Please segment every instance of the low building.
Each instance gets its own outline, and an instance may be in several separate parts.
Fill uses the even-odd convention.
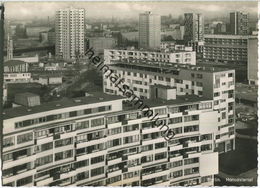
[[[26,33],[27,37],[36,37],[38,38],[41,32],[47,31],[51,29],[50,27],[35,27],[27,26],[26,29]]]
[[[248,78],[248,80],[249,84],[256,85],[258,85],[258,40],[257,36],[251,37],[249,37],[248,42],[248,55],[247,68],[248,74],[247,72]]]
[[[23,61],[29,64],[38,63],[39,63],[39,57],[37,53],[35,56],[25,56],[13,57],[12,60],[16,60]]]
[[[104,56],[105,64],[109,64],[114,60],[128,59],[132,60],[136,60],[136,63],[140,62],[140,60],[160,61],[163,62],[170,64],[174,63],[195,65],[196,63],[196,53],[193,51],[180,50],[176,50],[169,52],[155,51],[135,50],[131,50],[111,49],[105,49],[104,52]]]
[[[104,49],[106,49],[115,48],[117,45],[117,40],[115,38],[109,37],[93,37],[89,38],[89,48],[94,48],[92,49],[96,52],[95,53],[103,54],[104,53]]]
[[[213,61],[232,62],[246,63],[248,59],[247,50],[247,46],[248,36],[236,35],[205,35],[203,58],[206,59]]]
[[[28,72],[28,63],[24,62],[25,61],[15,60],[10,60],[5,62],[4,63],[4,83],[26,83],[31,82],[31,73]]]
[[[42,104],[40,103],[40,99],[39,95],[38,95],[28,92],[24,93],[20,93],[15,95],[15,99],[14,103],[17,105],[19,105],[27,107],[31,107],[36,106]]]
[[[11,60],[4,62],[4,72],[7,73],[13,73],[24,72],[28,72],[28,64],[26,62],[19,60]]]
[[[40,75],[37,81],[39,83],[43,85],[52,85],[61,84],[63,83],[63,79],[62,76],[54,75]]]
[[[24,73],[4,73],[4,83],[8,84],[9,83],[28,83],[32,81],[31,74],[31,73],[26,72]]]

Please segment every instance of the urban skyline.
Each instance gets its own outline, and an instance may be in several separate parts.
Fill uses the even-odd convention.
[[[87,17],[92,18],[97,18],[116,17],[120,15],[120,18],[133,18],[138,20],[138,14],[147,11],[151,11],[156,14],[163,15],[167,15],[171,14],[176,17],[183,14],[185,12],[196,12],[205,14],[209,18],[227,15],[228,16],[229,12],[236,11],[245,11],[249,12],[251,16],[257,17],[257,1],[250,1],[246,2],[242,1],[230,2],[226,1],[212,2],[205,2],[201,1],[199,5],[194,2],[176,2],[171,2],[106,2],[101,3],[97,2],[94,3],[90,2],[82,2],[80,7],[74,2],[41,2],[39,6],[36,2],[36,6],[34,2],[9,2],[5,3],[6,9],[6,19],[24,19],[41,18],[49,16],[55,16],[55,11],[60,8],[67,8],[71,6],[75,8],[85,8]],[[111,13],[111,9],[116,10]],[[48,13],[43,10],[49,10]],[[156,8],[160,5],[160,9]]]

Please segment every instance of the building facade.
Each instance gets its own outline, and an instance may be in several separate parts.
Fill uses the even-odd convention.
[[[247,74],[248,76],[248,80],[249,84],[256,85],[258,85],[258,40],[257,36],[253,37],[249,37],[248,40],[248,54],[247,69],[248,73]]]
[[[248,35],[249,33],[249,15],[248,13],[236,11],[237,12],[231,12],[230,15],[230,33],[234,35]]]
[[[150,51],[134,50],[130,50],[110,49],[105,49],[104,52],[104,58],[105,64],[109,64],[114,60],[121,60],[125,59],[136,60],[136,63],[139,63],[141,59],[142,60],[159,61],[164,62],[170,64],[174,63],[195,65],[196,63],[196,52],[192,51],[188,48],[180,48],[183,46],[175,46],[177,50],[173,50],[172,52]]]
[[[204,40],[204,18],[202,14],[198,13],[185,13],[184,16],[184,40],[187,42],[191,41],[195,42],[199,42]]]
[[[55,41],[56,39],[55,47],[55,51],[56,55],[58,58],[67,59],[74,59],[78,57],[84,56],[85,44],[84,38],[85,36],[85,9],[68,8],[66,9],[61,9],[56,12],[55,25],[55,35],[56,33]]]
[[[122,101],[125,100],[118,96],[108,96],[103,94],[82,98],[59,101],[32,107],[19,107],[5,111],[3,115],[4,123],[3,136],[3,166],[2,177],[4,186],[116,186],[175,186],[202,185],[209,186],[214,184],[214,175],[218,173],[218,154],[216,144],[219,124],[212,100],[202,98],[194,96],[188,97],[182,97],[170,101],[166,104],[159,100],[146,100],[147,104],[151,104],[151,110],[170,127],[177,133],[171,141],[167,141],[162,137],[164,130],[159,129],[155,124],[138,109],[124,106]],[[231,133],[228,137],[235,136]]]
[[[203,58],[206,59],[215,61],[216,60],[221,61],[225,61],[229,62],[229,61],[242,63],[246,63],[247,61],[247,46],[248,36],[236,35],[205,35]]]
[[[153,12],[146,12],[139,15],[139,48],[150,49],[160,48],[161,36],[161,19],[159,15],[153,14],[151,13]]]
[[[230,132],[234,133],[235,115],[234,109],[235,101],[235,70],[218,69],[210,67],[203,67],[188,65],[180,65],[176,64],[171,66],[167,64],[163,65],[163,62],[158,63],[152,62],[140,63],[125,61],[115,61],[114,64],[110,64],[109,67],[116,75],[124,80],[126,85],[133,91],[135,95],[141,99],[152,99],[151,92],[154,86],[159,85],[176,88],[176,96],[184,96],[195,95],[208,98],[214,101],[213,110],[218,111],[217,116],[219,124],[218,128],[219,132],[216,137],[217,141],[216,142],[220,152],[225,152],[234,149],[235,144],[234,137],[229,135]],[[115,84],[104,76],[103,91],[108,94],[119,95],[123,95],[119,88],[122,88],[120,83]]]
[[[117,40],[115,38],[109,37],[93,37],[89,38],[89,48],[94,48],[92,49],[96,52],[94,53],[102,54],[104,53],[104,49],[108,49],[115,48],[117,45]]]
[[[9,83],[24,83],[31,82],[31,73],[28,72],[28,63],[24,62],[25,61],[15,60],[10,60],[5,62],[4,63],[4,83],[8,84]]]

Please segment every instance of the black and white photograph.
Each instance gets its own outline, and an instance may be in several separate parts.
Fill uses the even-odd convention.
[[[0,99],[1,187],[66,187],[88,186],[93,187],[142,187],[157,186],[161,187],[192,186],[258,186],[258,154],[258,33],[259,13],[257,0],[245,1],[173,1],[89,1],[0,1],[0,86],[1,90]]]

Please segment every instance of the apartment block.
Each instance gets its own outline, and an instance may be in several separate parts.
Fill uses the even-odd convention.
[[[24,83],[31,82],[31,73],[28,72],[28,63],[24,62],[25,61],[15,60],[10,60],[5,62],[4,63],[4,83]]]
[[[236,35],[205,35],[203,58],[206,59],[214,61],[218,61],[229,62],[229,61],[233,62],[246,63],[248,59],[247,54],[247,48],[248,36]]]
[[[96,93],[92,96],[58,101],[31,107],[19,107],[5,110],[3,116],[4,121],[3,136],[3,162],[2,181],[4,186],[117,186],[175,186],[202,185],[209,186],[214,184],[214,175],[218,173],[218,146],[216,138],[219,134],[218,111],[214,110],[214,100],[196,96],[179,96],[174,100],[157,99],[145,100],[145,103],[149,105],[151,110],[176,133],[172,140],[166,141],[163,136],[165,130],[157,127],[137,106],[124,103],[122,97]],[[234,133],[231,129],[225,137],[234,139]]]
[[[61,9],[57,11],[56,10],[55,25],[55,31],[56,35],[55,40],[56,40],[55,47],[55,53],[58,58],[67,59],[74,59],[78,57],[84,57],[85,43],[84,39],[85,35],[85,9],[81,8],[80,9],[72,8],[67,8],[65,9]]]
[[[237,12],[231,12],[230,15],[230,33],[234,35],[248,35],[249,33],[249,14],[245,12],[235,11]]]
[[[251,37],[249,37],[248,42],[248,55],[247,68],[248,74],[247,72],[248,78],[248,80],[249,84],[256,85],[258,85],[258,40],[257,36]]]
[[[219,148],[219,152],[225,152],[234,149],[234,137],[229,135],[229,132],[234,132],[235,115],[234,111],[235,99],[235,70],[224,69],[209,67],[203,67],[188,65],[175,64],[171,66],[162,62],[140,62],[138,63],[127,60],[123,61],[114,61],[114,63],[109,65],[109,67],[113,73],[123,80],[126,85],[133,91],[135,95],[141,99],[153,99],[152,93],[153,87],[160,85],[165,87],[176,88],[176,96],[185,96],[194,95],[208,98],[214,101],[213,109],[218,112],[216,116],[218,120],[219,124],[218,128],[219,132],[216,136],[216,143]],[[104,75],[103,91],[108,94],[119,95],[124,95],[119,89],[123,85],[119,83],[114,84],[109,78],[108,80]],[[158,92],[163,88],[159,88]]]
[[[187,42],[191,41],[195,42],[199,42],[204,40],[204,18],[202,14],[198,13],[185,13],[184,16],[184,40]]]
[[[104,52],[104,58],[105,64],[109,64],[114,60],[122,60],[127,59],[132,60],[136,60],[136,63],[138,63],[142,60],[147,61],[145,60],[154,61],[159,61],[164,62],[170,64],[174,63],[195,65],[196,63],[196,52],[194,51],[190,51],[190,49],[182,48],[177,48],[178,46],[175,48],[179,50],[174,50],[169,52],[159,51],[155,51],[135,50],[130,50],[110,49],[105,49]]]
[[[139,48],[150,49],[155,49],[160,47],[161,37],[161,19],[159,15],[154,14],[151,12],[148,11],[139,15]]]

